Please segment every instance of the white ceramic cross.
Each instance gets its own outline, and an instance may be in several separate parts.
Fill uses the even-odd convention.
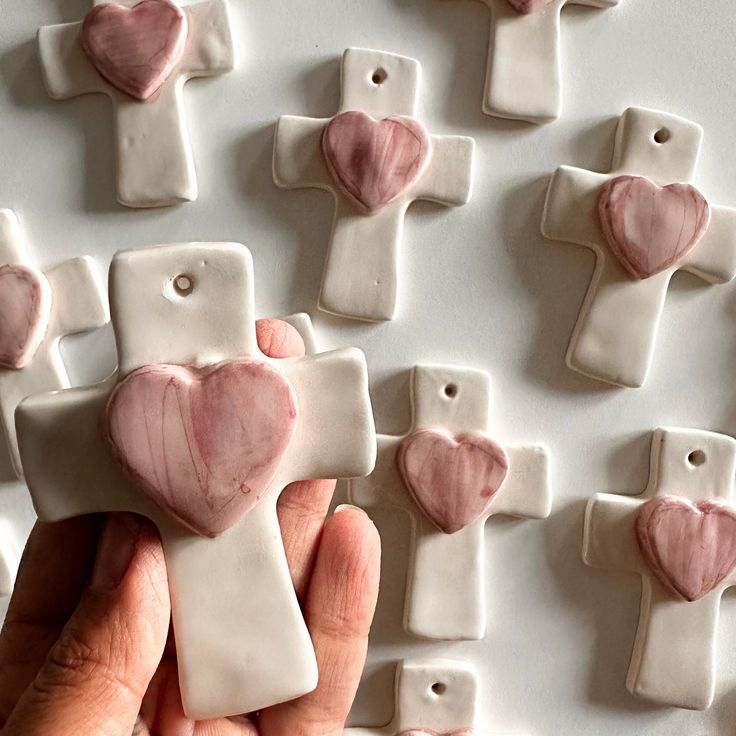
[[[510,464],[508,476],[490,505],[478,520],[452,535],[441,532],[422,511],[402,480],[396,459],[398,449],[404,437],[378,435],[378,461],[374,473],[367,478],[350,481],[351,501],[363,507],[390,506],[401,508],[411,516],[413,545],[407,589],[405,627],[408,632],[419,637],[446,640],[480,640],[486,632],[486,600],[484,576],[485,543],[485,523],[490,516],[500,514],[539,519],[547,517],[552,509],[546,448],[533,446],[506,448]],[[483,371],[453,367],[417,366],[412,375],[413,422],[408,436],[422,429],[442,429],[452,435],[467,432],[487,432],[496,426],[489,418],[490,396],[490,377]]]
[[[560,117],[562,106],[562,95],[560,49],[560,18],[563,7],[568,4],[582,5],[598,8],[608,8],[618,5],[619,0],[552,0],[546,7],[528,14],[519,13],[508,0],[481,0],[490,7],[492,19],[483,110],[488,115],[537,123],[549,122]]]
[[[700,710],[708,708],[714,699],[717,630],[721,597],[726,588],[736,584],[736,575],[732,575],[708,595],[693,602],[675,597],[653,573],[642,554],[636,538],[635,526],[638,513],[646,502],[657,496],[678,496],[696,503],[712,499],[734,504],[734,476],[736,472],[736,442],[731,437],[702,431],[681,429],[658,429],[653,436],[649,485],[642,495],[634,497],[598,494],[590,501],[586,512],[583,556],[586,564],[603,569],[632,571],[641,575],[643,587],[640,620],[626,686],[632,694],[667,705]]]
[[[623,175],[643,176],[662,186],[677,182],[690,182],[694,175],[703,135],[702,129],[694,123],[669,114],[631,107],[623,114],[618,127],[611,173],[603,174],[566,166],[556,170],[549,187],[542,224],[542,234],[551,240],[566,241],[590,247],[597,256],[596,269],[568,350],[567,361],[570,368],[596,379],[625,387],[640,387],[645,380],[652,360],[658,326],[671,277],[679,269],[691,272],[710,283],[726,283],[736,276],[736,210],[712,205],[710,226],[698,244],[680,264],[643,280],[632,279],[609,248],[601,227],[598,206],[603,186],[613,178]]]
[[[369,321],[393,320],[396,311],[398,258],[406,210],[414,200],[429,200],[448,206],[461,206],[469,201],[472,183],[473,139],[459,136],[431,136],[431,156],[425,170],[408,189],[378,212],[365,216],[336,183],[327,166],[322,147],[323,132],[330,120],[283,116],[278,123],[274,151],[274,180],[283,188],[316,187],[330,191],[336,197],[336,211],[332,239],[322,285],[319,308],[333,314]],[[359,110],[378,120],[394,116],[414,117],[421,69],[416,60],[384,52],[351,48],[344,53],[342,65],[342,97],[338,114]]]
[[[138,208],[165,206],[180,202],[197,200],[198,192],[195,168],[186,120],[183,92],[184,85],[190,78],[219,75],[231,71],[235,65],[235,47],[232,35],[228,0],[205,0],[185,7],[189,31],[184,52],[179,62],[155,97],[145,102],[137,101],[109,84],[97,71],[83,50],[81,43],[82,22],[77,22],[40,28],[38,37],[41,61],[48,93],[55,99],[66,99],[90,93],[108,94],[114,108],[115,123],[118,201],[124,206]],[[115,0],[118,4],[133,6],[140,0]],[[95,7],[110,0],[92,0]]]
[[[16,575],[19,563],[19,556],[12,535],[12,531],[9,524],[4,519],[0,519],[0,597],[6,597],[10,596],[13,590]]]
[[[394,718],[389,726],[378,728],[347,728],[345,736],[471,736],[480,734],[476,727],[478,704],[478,675],[470,663],[446,660],[430,660],[426,661],[405,661],[398,666],[396,680],[396,702]]]
[[[120,364],[119,374],[99,385],[31,398],[19,407],[17,422],[29,488],[39,517],[49,522],[102,511],[133,511],[151,518],[162,532],[169,576],[183,703],[188,716],[198,720],[255,711],[302,695],[317,687],[316,659],[289,574],[275,507],[282,489],[292,481],[313,478],[346,477],[369,473],[375,462],[375,438],[364,355],[353,349],[282,361],[266,359],[258,349],[255,332],[253,266],[250,253],[243,245],[227,243],[188,243],[121,252],[114,259],[111,270],[111,304]],[[258,504],[235,525],[214,539],[198,536],[174,520],[134,485],[113,457],[101,428],[105,407],[116,381],[142,366],[164,364],[203,366],[246,357],[268,362],[285,377],[296,398],[297,416],[294,434],[274,478]],[[186,275],[186,290],[181,292],[181,277]]]
[[[92,258],[85,257],[68,261],[38,276],[47,281],[52,293],[51,315],[45,335],[30,363],[23,368],[16,370],[0,368],[0,421],[7,441],[12,463],[18,477],[22,477],[22,468],[16,440],[15,411],[21,400],[30,395],[69,387],[69,381],[59,348],[61,337],[104,326],[109,320],[105,288],[97,273]],[[16,215],[11,210],[0,210],[0,265],[19,265],[33,268],[27,240]]]

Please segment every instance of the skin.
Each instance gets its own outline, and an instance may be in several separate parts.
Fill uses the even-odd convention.
[[[170,603],[163,551],[157,530],[147,520],[128,514],[84,517],[54,524],[36,523],[23,556],[16,587],[0,638],[0,727],[4,736],[258,736],[336,736],[342,732],[359,683],[378,592],[381,543],[374,525],[360,509],[343,506],[325,522],[335,485],[333,480],[293,483],[279,498],[279,518],[292,577],[317,653],[321,681],[316,691],[295,701],[264,710],[260,714],[195,723],[184,716],[179,693],[175,651],[170,626]],[[283,322],[266,320],[256,326],[261,351],[276,359],[305,353],[298,332]]]

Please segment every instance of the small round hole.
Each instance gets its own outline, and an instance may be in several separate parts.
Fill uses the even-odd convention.
[[[457,397],[458,389],[457,385],[453,384],[446,385],[444,390],[445,396],[449,398],[454,398],[456,395]]]
[[[669,129],[664,127],[654,133],[653,137],[655,142],[659,144],[663,144],[669,141],[671,137],[671,133]]]
[[[706,461],[706,457],[705,453],[701,450],[695,450],[689,454],[687,459],[690,465],[697,467],[702,466]]]
[[[178,276],[174,280],[174,289],[179,296],[185,297],[190,295],[194,289],[194,284],[192,278],[183,274]]]
[[[378,86],[382,84],[387,78],[387,72],[382,68],[378,68],[373,74],[371,80],[374,85]]]
[[[439,696],[443,695],[447,691],[447,687],[444,683],[436,682],[431,686],[431,690],[434,695]]]

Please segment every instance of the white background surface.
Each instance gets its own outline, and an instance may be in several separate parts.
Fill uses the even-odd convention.
[[[669,295],[651,376],[642,391],[611,389],[567,370],[564,353],[593,269],[593,255],[576,246],[545,242],[538,233],[547,175],[561,162],[607,171],[617,116],[632,103],[662,109],[699,121],[707,130],[696,183],[714,203],[736,205],[734,118],[736,114],[736,7],[731,0],[625,0],[613,11],[570,8],[563,13],[565,110],[561,120],[544,128],[496,120],[480,113],[489,23],[488,9],[473,0],[232,0],[241,65],[230,77],[191,82],[186,95],[201,191],[198,202],[160,211],[127,211],[115,204],[111,109],[106,97],[86,97],[58,104],[45,95],[36,54],[35,33],[38,25],[79,19],[88,8],[87,0],[2,0],[0,7],[0,206],[16,209],[44,266],[85,252],[97,256],[105,269],[116,249],[182,240],[236,240],[252,248],[256,264],[257,299],[260,315],[311,311],[324,346],[358,345],[368,354],[379,431],[400,433],[409,427],[408,368],[418,362],[454,362],[489,369],[495,381],[499,437],[503,442],[547,441],[553,453],[554,512],[547,522],[492,520],[487,528],[489,631],[484,643],[442,644],[409,640],[401,628],[408,525],[391,513],[375,515],[385,540],[383,590],[368,670],[352,719],[355,726],[388,723],[393,710],[393,661],[405,656],[456,656],[470,659],[480,668],[486,731],[544,736],[732,736],[736,713],[736,596],[726,594],[722,608],[717,702],[704,714],[654,707],[627,694],[624,682],[638,617],[639,585],[637,578],[586,569],[580,559],[583,507],[593,491],[642,491],[647,479],[650,430],[661,424],[736,432],[736,286],[709,288],[691,276],[677,276]],[[418,115],[433,133],[472,134],[478,141],[476,188],[470,206],[453,210],[422,204],[409,211],[403,254],[399,320],[373,327],[313,314],[334,210],[330,196],[318,191],[281,192],[271,178],[273,125],[281,113],[326,117],[336,112],[339,96],[339,55],[349,45],[389,50],[418,58],[425,68]],[[63,345],[75,383],[100,379],[115,365],[110,330]],[[33,519],[23,486],[5,481],[0,487],[0,513],[8,512],[20,542]],[[9,477],[8,461],[0,458],[0,480]]]

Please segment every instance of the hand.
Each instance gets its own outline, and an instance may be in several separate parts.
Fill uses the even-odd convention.
[[[348,506],[324,522],[335,486],[333,481],[312,481],[293,484],[279,498],[279,518],[293,580],[316,650],[321,680],[316,691],[297,700],[268,709],[255,716],[194,723],[183,715],[173,646],[168,645],[170,606],[166,568],[159,534],[150,522],[129,514],[112,514],[105,523],[98,517],[86,517],[55,524],[37,523],[24,553],[15,590],[0,638],[0,725],[3,736],[293,736],[340,736],[360,679],[377,596],[380,564],[380,542],[374,526],[363,512]],[[280,321],[258,322],[258,341],[263,352],[277,358],[303,354],[304,346],[294,329]]]

